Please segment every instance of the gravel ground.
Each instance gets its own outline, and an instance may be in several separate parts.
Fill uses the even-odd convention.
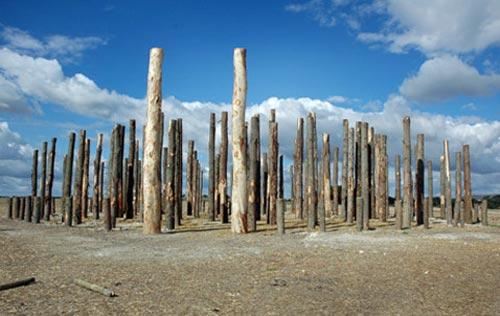
[[[37,279],[36,284],[0,292],[0,315],[61,315],[136,315],[153,314],[214,315],[240,314],[263,315],[338,314],[475,315],[500,315],[500,212],[491,210],[490,226],[468,225],[464,228],[447,227],[441,220],[434,220],[429,231],[419,227],[397,233],[390,224],[371,222],[375,230],[359,233],[352,227],[331,219],[326,233],[306,232],[303,224],[288,218],[286,236],[278,236],[267,225],[259,224],[259,232],[240,236],[232,235],[227,225],[188,220],[179,233],[143,236],[140,223],[121,221],[118,230],[108,233],[103,231],[102,224],[89,220],[77,227],[69,228],[53,223],[33,224],[2,218],[0,222],[0,283],[33,276]],[[81,288],[71,283],[77,277],[112,289],[119,295],[111,299]]]

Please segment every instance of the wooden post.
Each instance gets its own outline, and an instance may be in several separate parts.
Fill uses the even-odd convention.
[[[440,158],[440,218],[443,219],[445,218],[445,203],[446,185],[445,164],[445,162],[444,155],[441,155]]]
[[[307,206],[308,228],[309,230],[313,230],[316,225],[316,215],[314,199],[315,190],[314,185],[314,178],[315,174],[314,161],[314,119],[311,113],[307,116],[306,127],[306,156],[307,154],[306,163],[306,190]]]
[[[432,164],[432,160],[428,160],[427,163],[427,184],[428,194],[429,200],[427,201],[428,203],[428,216],[429,218],[433,216],[434,216],[433,207],[433,179]],[[425,220],[424,223],[425,225]],[[428,222],[427,225],[429,224]]]
[[[369,162],[368,139],[368,123],[363,122],[361,126],[361,141],[360,145],[361,153],[361,189],[362,193],[361,195],[362,199],[361,208],[357,208],[358,211],[362,212],[362,216],[358,216],[362,221],[362,226],[363,230],[369,230],[369,208],[370,204],[369,191]]]
[[[463,160],[464,182],[464,222],[468,224],[472,224],[472,200],[471,177],[470,153],[469,145],[465,144],[467,145],[463,145]]]
[[[333,155],[333,177],[332,184],[333,194],[332,215],[337,215],[339,214],[338,209],[339,196],[338,183],[338,165],[339,153],[339,149],[336,145],[334,148]]]
[[[333,210],[331,196],[330,170],[330,143],[329,134],[325,133],[323,135],[323,142],[322,165],[322,169],[323,185],[322,189],[323,193],[323,199],[325,216],[330,217],[333,215]]]
[[[126,175],[125,190],[126,194],[124,197],[125,201],[124,205],[125,213],[125,217],[128,219],[132,219],[134,216],[134,189],[136,180],[134,170],[136,162],[135,160],[136,158],[136,121],[132,118],[129,122],[129,150],[128,163],[126,166]]]
[[[450,164],[450,160],[448,140],[444,140],[444,152],[445,174],[445,189],[446,187],[445,194],[446,217],[447,223],[448,225],[452,225],[452,214],[451,191],[451,183]]]
[[[424,134],[417,134],[416,162],[415,183],[415,203],[416,207],[415,208],[416,220],[417,226],[425,223],[423,218],[424,214],[423,210],[424,182],[424,176],[425,168],[424,163],[425,159],[424,150]]]
[[[9,197],[8,200],[8,208],[7,217],[8,219],[12,219],[13,217],[13,197]]]
[[[63,191],[65,216],[65,222],[66,226],[72,226],[73,209],[72,205],[71,188],[73,169],[74,152],[75,142],[75,133],[71,132],[69,136],[68,153],[67,152],[66,167],[64,173],[64,187]]]
[[[353,213],[354,209],[354,180],[355,182],[354,175],[354,153],[355,149],[354,136],[354,128],[350,128],[350,132],[348,138],[348,145],[347,152],[348,150],[347,165],[347,213],[346,220],[348,224],[352,224],[354,215]]]
[[[268,178],[269,174],[268,161],[268,156],[266,152],[262,154],[262,189],[261,201],[262,207],[261,205],[261,210],[263,214],[267,214],[268,200],[267,195],[268,197]]]
[[[363,198],[361,197],[356,197],[356,209],[358,212],[356,220],[356,224],[358,232],[363,230],[363,223],[362,218],[363,220],[363,214],[360,214],[363,208]]]
[[[45,210],[44,210],[46,190],[47,170],[47,150],[48,144],[47,142],[43,142],[42,149],[41,164],[41,168],[40,191],[39,189],[41,199],[41,203],[37,205],[37,209],[35,212],[35,222],[38,223],[40,222],[40,218],[43,218]]]
[[[125,126],[120,124],[119,126],[118,133],[117,151],[116,154],[117,156],[115,161],[117,165],[118,172],[117,174],[118,196],[118,209],[117,216],[123,217],[125,209],[125,203],[126,205],[125,197],[124,188],[126,188],[125,183],[125,177],[124,158],[125,136]],[[159,175],[161,177],[161,169]],[[163,121],[163,115],[162,117],[162,123]],[[163,134],[163,128],[162,130],[162,136]],[[161,150],[160,153],[161,156]]]
[[[193,217],[198,219],[199,215],[199,182],[198,184],[199,178],[199,171],[198,166],[199,166],[197,158],[197,152],[196,149],[193,153],[192,164],[192,176],[193,198],[192,202],[193,208]]]
[[[368,131],[368,148],[369,164],[368,162],[369,168],[369,193],[370,197],[369,210],[369,218],[375,218],[374,214],[376,209],[376,197],[375,192],[376,188],[375,169],[375,131],[373,127],[370,127]]]
[[[248,228],[249,231],[256,231],[257,225],[258,214],[260,214],[260,183],[258,183],[259,177],[259,164],[260,166],[259,155],[259,116],[257,114],[251,118],[250,130],[249,153],[249,181],[248,204],[248,214],[247,212]]]
[[[21,203],[20,197],[16,196],[14,198],[14,205],[13,218],[15,219],[19,219],[20,215]]]
[[[188,149],[187,164],[186,169],[187,167],[187,215],[191,217],[193,210],[193,202],[194,198],[193,193],[194,190],[193,183],[194,176],[193,171],[193,162],[194,144],[194,140],[188,140]]]
[[[362,197],[361,171],[361,128],[362,122],[357,120],[355,127],[355,140],[354,163],[354,169],[355,167],[354,174],[355,179],[354,190],[355,199],[354,208],[354,215],[357,221],[358,217],[362,217],[362,210],[357,210],[357,204],[356,197]]]
[[[100,205],[101,201],[100,200],[100,179],[102,170],[101,169],[101,161],[102,151],[103,135],[104,134],[100,133],[97,138],[96,152],[94,161],[93,166],[94,170],[93,179],[93,190],[92,203],[93,207],[92,211],[95,219],[97,220],[99,219]]]
[[[208,152],[208,162],[209,166],[208,181],[208,217],[210,221],[215,221],[216,217],[215,206],[215,145],[216,123],[216,118],[215,113],[210,113],[209,133]]]
[[[56,143],[57,139],[52,137],[51,144],[51,149],[49,154],[48,165],[48,172],[45,189],[46,189],[44,204],[44,216],[46,221],[50,221],[50,216],[53,212],[52,207],[52,192],[54,176],[55,157],[56,153]]]
[[[269,168],[269,190],[268,194],[269,194],[268,216],[270,225],[276,225],[277,200],[278,196],[278,123],[274,122],[270,122],[270,145]]]
[[[104,198],[103,201],[103,205],[104,223],[104,227],[106,231],[111,231],[113,226],[112,223],[110,205],[110,199],[108,198]]]
[[[396,217],[395,226],[397,230],[403,229],[402,228],[402,221],[403,217],[401,201],[401,166],[400,160],[401,162],[401,157],[398,153],[395,157],[395,206],[394,204]]]
[[[86,140],[86,130],[80,130],[79,135],[79,142],[76,160],[76,169],[74,187],[74,224],[81,224],[82,220],[82,203],[83,181],[83,177],[84,155]]]
[[[147,121],[145,135],[143,170],[144,219],[143,232],[146,234],[157,234],[161,232],[161,200],[159,172],[161,167],[161,155],[160,157],[162,133],[161,132],[161,115],[162,95],[161,91],[162,77],[163,49],[159,48],[152,48],[150,52],[150,57],[148,75],[147,100]]]
[[[37,195],[38,163],[38,149],[34,149],[32,159],[31,180],[31,193],[27,207],[26,221],[31,223],[33,213],[34,199],[35,201]]]
[[[27,202],[26,204],[26,197],[22,197],[21,204],[20,220],[22,221],[25,220],[26,206]]]
[[[347,218],[347,199],[348,177],[348,163],[349,157],[348,159],[349,145],[349,123],[347,119],[343,119],[343,147],[342,151],[343,156],[342,165],[342,173],[341,196],[341,216],[345,221]]]
[[[313,125],[313,201],[314,207],[313,209],[315,213],[314,218],[317,226],[318,222],[318,218],[317,214],[319,198],[318,200],[318,193],[320,189],[318,185],[319,183],[318,160],[318,145],[317,134],[316,117],[316,113],[312,112],[311,111],[311,115],[313,119],[312,123]]]
[[[297,126],[295,142],[294,161],[294,190],[293,211],[296,217],[296,218],[303,219],[303,153],[304,131],[304,118],[297,118]]]
[[[82,212],[83,218],[87,218],[88,216],[88,202],[89,198],[88,198],[89,176],[89,171],[90,149],[90,139],[86,139],[84,151],[83,171],[82,184]]]
[[[105,162],[101,162],[100,170],[99,175],[99,212],[104,212],[103,211],[103,207],[104,193],[104,182],[105,166]],[[98,217],[99,215],[99,213],[97,213],[96,216]],[[99,218],[95,218],[98,219],[100,219]]]
[[[228,205],[227,196],[227,174],[228,146],[228,112],[224,111],[221,114],[221,132],[220,155],[219,180],[220,203],[221,219],[222,223],[228,223],[229,221]]]
[[[279,155],[278,162],[278,198],[284,198],[284,170],[283,159],[283,155]]]
[[[488,226],[488,203],[486,199],[483,199],[481,203],[481,225],[484,226]]]
[[[175,181],[176,181],[175,188],[175,219],[176,225],[180,226],[182,218],[182,190],[183,184],[182,180],[183,176],[183,138],[182,119],[178,117],[177,121],[176,132],[176,140],[175,144],[176,150]]]
[[[277,200],[277,220],[276,218],[277,224],[277,232],[280,236],[281,235],[285,233],[285,201],[283,198],[279,197]]]
[[[455,196],[454,217],[453,226],[457,227],[460,221],[461,221],[460,216],[460,206],[462,202],[462,168],[461,163],[462,165],[462,159],[461,152],[456,152],[455,155],[456,160],[455,169]]]
[[[168,128],[168,150],[164,158],[166,161],[165,180],[165,205],[166,227],[167,231],[171,231],[175,229],[175,197],[174,192],[175,180],[174,175],[175,175],[176,141],[176,128],[177,120],[171,119]]]
[[[411,222],[413,215],[413,204],[412,187],[411,164],[411,145],[410,122],[410,117],[407,116],[403,118],[403,186],[404,190],[403,211],[403,228],[411,228]]]

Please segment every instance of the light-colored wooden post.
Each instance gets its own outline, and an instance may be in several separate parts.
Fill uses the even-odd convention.
[[[369,208],[370,204],[369,189],[369,162],[368,139],[368,123],[363,122],[361,126],[361,140],[360,144],[361,156],[361,190],[362,204],[359,212],[363,215],[358,218],[362,219],[362,230],[369,230]]]
[[[316,216],[314,200],[315,189],[314,186],[314,146],[313,135],[314,131],[313,122],[314,119],[311,113],[307,117],[306,126],[306,130],[307,134],[306,139],[306,156],[307,154],[306,163],[306,186],[307,206],[308,228],[310,230],[314,229],[316,224]]]
[[[325,133],[323,135],[323,146],[322,165],[323,189],[322,187],[323,195],[322,193],[324,206],[325,216],[330,217],[333,215],[331,195],[330,170],[330,139],[329,134]]]
[[[166,227],[167,231],[173,231],[175,228],[175,201],[174,190],[175,182],[174,184],[176,150],[175,146],[176,142],[175,138],[177,133],[176,128],[177,120],[173,119],[169,121],[168,132],[168,149],[164,158],[166,160],[165,181],[165,207]]]
[[[343,156],[342,165],[341,201],[341,217],[345,220],[347,217],[347,203],[348,171],[348,164],[349,130],[349,123],[347,119],[343,119],[343,145],[342,152]]]
[[[304,131],[304,118],[297,118],[297,128],[295,141],[294,164],[294,195],[293,208],[296,218],[303,219],[303,153]]]
[[[463,145],[463,161],[464,183],[464,222],[468,224],[473,224],[472,215],[472,199],[471,176],[470,152],[469,145],[465,144],[467,145]]]
[[[97,141],[96,152],[93,166],[94,170],[93,181],[93,204],[92,202],[93,207],[92,211],[95,219],[98,220],[99,218],[99,212],[101,212],[100,205],[100,185],[101,163],[102,147],[103,139],[103,135],[102,133],[98,135]]]
[[[446,187],[445,193],[446,217],[447,223],[448,225],[452,225],[452,212],[451,189],[451,185],[450,162],[450,158],[448,140],[444,140],[443,145],[444,143],[444,152],[445,174],[445,189]]]
[[[220,156],[219,179],[220,208],[221,214],[221,223],[229,223],[228,196],[228,187],[227,176],[228,170],[227,166],[228,156],[228,112],[224,111],[221,114],[221,133]]]
[[[411,145],[410,122],[410,117],[407,116],[403,118],[403,186],[404,190],[403,211],[403,228],[411,228],[411,223],[413,216],[413,202],[412,187],[411,164]]]
[[[353,213],[354,209],[355,198],[354,193],[354,187],[355,183],[354,174],[354,168],[355,162],[354,164],[355,146],[354,137],[355,133],[354,128],[350,128],[350,132],[348,138],[348,147],[347,152],[348,150],[347,165],[347,215],[346,220],[348,224],[352,224],[354,215]]]
[[[461,165],[462,163],[462,159],[461,152],[456,152],[455,155],[456,160],[455,171],[455,194],[454,219],[453,224],[456,228],[462,219],[460,217],[460,210],[461,210],[460,206],[462,202],[462,169]]]
[[[445,165],[444,160],[445,162],[444,155],[441,155],[440,158],[440,218],[443,219],[445,218],[445,204],[446,184]]]
[[[401,165],[400,160],[401,162],[401,157],[398,153],[395,157],[395,206],[394,204],[395,209],[395,213],[396,217],[395,226],[398,230],[402,229],[402,219],[403,217],[401,201]]]
[[[434,216],[433,207],[433,183],[432,160],[428,160],[427,163],[427,187],[429,200],[428,201],[428,209],[429,215],[428,213],[429,218]]]

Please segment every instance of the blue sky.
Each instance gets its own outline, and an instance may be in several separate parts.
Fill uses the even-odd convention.
[[[463,143],[470,143],[476,163],[473,168],[477,191],[485,193],[500,192],[500,184],[493,187],[489,183],[500,183],[500,65],[499,60],[500,28],[500,7],[497,1],[402,1],[382,0],[368,1],[334,0],[288,1],[159,1],[143,3],[128,1],[113,2],[95,1],[2,1],[0,5],[0,88],[0,140],[10,147],[0,155],[0,194],[18,194],[25,191],[29,182],[29,151],[54,136],[59,136],[58,153],[66,150],[65,138],[68,132],[87,128],[92,139],[97,132],[108,133],[114,121],[126,122],[130,118],[143,119],[148,50],[155,45],[165,49],[163,89],[166,115],[186,117],[189,124],[186,137],[197,140],[203,158],[209,112],[226,109],[231,100],[232,82],[232,50],[236,47],[247,47],[249,92],[248,99],[249,111],[267,113],[270,107],[279,108],[278,119],[282,120],[280,138],[283,152],[289,159],[295,119],[313,109],[324,115],[319,123],[320,132],[331,132],[334,143],[340,138],[338,120],[344,117],[354,120],[366,119],[379,130],[389,135],[391,157],[398,152],[400,145],[400,118],[409,113],[415,118],[413,133],[426,132],[429,140],[428,158],[438,165],[442,138],[449,138],[453,150],[458,150]]]

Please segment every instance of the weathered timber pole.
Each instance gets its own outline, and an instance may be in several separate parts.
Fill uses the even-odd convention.
[[[162,133],[161,132],[161,116],[162,94],[161,90],[162,76],[163,50],[160,48],[152,48],[150,52],[147,91],[147,121],[145,135],[143,170],[144,219],[143,232],[146,234],[157,234],[161,232],[161,188],[159,174],[161,166],[161,155],[160,157]]]
[[[174,177],[175,179],[175,221],[177,226],[181,226],[182,214],[182,193],[183,181],[182,183],[183,171],[183,138],[182,119],[178,117],[176,128],[176,139],[175,146],[176,150],[175,173]]]
[[[119,215],[119,181],[118,176],[119,172],[118,155],[118,148],[120,145],[120,140],[119,131],[121,130],[121,126],[118,124],[116,124],[112,131],[112,135],[110,141],[111,148],[110,155],[111,155],[108,173],[109,175],[108,177],[109,189],[108,193],[110,201],[110,220],[111,226],[113,229],[116,225],[116,220]]]
[[[247,178],[246,172],[245,141],[245,114],[247,90],[246,61],[246,49],[240,48],[235,48],[233,60],[234,68],[234,79],[232,109],[232,156],[233,162],[232,185],[231,212],[231,229],[233,233],[247,233],[246,215],[247,207],[247,188],[246,184]]]
[[[38,149],[34,149],[32,159],[31,180],[31,196],[27,199],[29,199],[26,216],[26,220],[27,222],[31,222],[33,213],[33,207],[35,203],[35,200],[37,196],[37,192],[38,170]]]
[[[84,155],[86,140],[86,130],[80,130],[79,135],[77,156],[76,159],[76,169],[74,187],[74,224],[81,224],[82,220],[82,201],[83,181],[83,177]]]
[[[303,219],[303,153],[304,131],[304,118],[297,118],[297,126],[295,142],[294,161],[294,190],[293,211],[296,217],[296,218]]]
[[[209,171],[208,174],[208,217],[210,221],[215,221],[216,217],[215,204],[215,146],[216,124],[216,118],[215,113],[210,113],[209,126],[208,156]]]
[[[324,133],[323,136],[323,141],[322,164],[322,172],[323,182],[322,180],[323,185],[322,189],[323,193],[323,199],[325,216],[330,217],[333,215],[333,210],[331,197],[330,168],[330,139],[329,134]]]
[[[359,219],[362,219],[362,226],[363,230],[369,230],[369,208],[370,204],[369,191],[369,162],[368,139],[368,123],[363,122],[361,126],[361,140],[360,144],[361,154],[361,186],[362,208],[359,208],[358,211],[362,211],[362,216],[359,216]]]
[[[354,191],[355,196],[354,211],[354,215],[357,220],[360,215],[362,218],[362,211],[357,209],[357,204],[356,197],[362,197],[361,182],[361,128],[362,122],[357,120],[355,127],[355,152],[354,160],[355,168],[354,172],[355,178]]]
[[[193,171],[193,162],[194,144],[194,140],[188,140],[188,151],[186,171],[187,179],[187,215],[191,217],[193,210],[193,202],[194,198],[193,194],[194,190],[193,183],[194,176]]]
[[[48,163],[48,172],[47,177],[46,190],[44,204],[44,216],[46,221],[49,221],[53,211],[52,208],[52,192],[54,177],[55,158],[56,152],[56,145],[57,139],[52,137],[51,144],[51,149],[49,154]]]
[[[440,157],[440,218],[443,219],[445,218],[445,205],[446,185],[445,164],[445,159],[443,154]]]
[[[14,198],[14,205],[13,218],[15,219],[19,219],[20,215],[20,211],[21,205],[20,197],[16,196]]]
[[[71,188],[73,169],[74,152],[75,142],[75,133],[71,132],[69,136],[68,152],[66,156],[66,166],[64,172],[64,178],[63,199],[64,207],[63,205],[65,216],[65,223],[67,227],[72,225],[73,210],[72,203],[73,203],[71,195]]]
[[[100,211],[94,216],[98,216],[99,212],[104,212],[103,211],[103,207],[104,191],[104,184],[105,166],[105,162],[101,162],[101,165],[99,171],[99,190],[98,188],[99,196],[99,206],[98,210]],[[100,219],[98,218],[97,218],[95,219]]]
[[[369,194],[370,198],[369,209],[369,218],[375,218],[374,214],[376,209],[376,197],[375,192],[376,188],[375,169],[375,132],[374,127],[370,127],[368,131],[368,145],[369,167]]]
[[[355,149],[354,136],[354,128],[350,128],[350,131],[348,137],[348,141],[347,154],[348,152],[347,161],[347,211],[346,220],[348,224],[352,224],[354,215],[353,213],[354,209],[354,186],[355,182],[354,175],[354,154]]]
[[[7,217],[8,219],[12,219],[13,217],[13,197],[9,197],[8,200],[8,208]]]
[[[277,214],[276,218],[277,226],[277,235],[281,235],[285,233],[285,201],[284,199],[279,197],[277,200]]]
[[[316,116],[316,112],[311,112],[313,120],[313,195],[314,211],[315,213],[314,218],[317,226],[318,222],[318,218],[317,213],[319,199],[318,198],[318,193],[320,189],[318,185],[319,181],[318,160],[318,144],[317,135]]]
[[[261,164],[262,162],[262,184],[261,205],[261,211],[263,214],[267,214],[268,200],[267,195],[268,197],[268,178],[269,174],[268,161],[268,156],[266,152],[265,151],[262,155]]]
[[[307,206],[308,228],[309,230],[313,230],[316,225],[316,215],[314,199],[315,190],[314,185],[314,169],[315,171],[314,164],[314,118],[310,112],[307,117],[306,126],[306,192]]]
[[[424,179],[425,165],[424,145],[424,134],[417,134],[416,162],[415,183],[415,206],[416,222],[417,226],[425,223],[423,218],[424,212],[424,208],[423,204],[424,200]]]
[[[224,111],[221,114],[221,136],[220,151],[219,184],[220,203],[221,221],[223,223],[229,223],[228,203],[227,199],[228,195],[227,184],[227,176],[228,146],[228,112]]]
[[[279,155],[278,162],[278,198],[284,198],[284,170],[283,159],[283,155]]]
[[[83,218],[87,218],[88,216],[88,204],[89,198],[88,198],[89,176],[89,171],[90,149],[90,139],[86,139],[84,151],[83,171],[82,186],[82,212]]]
[[[35,222],[38,223],[40,222],[40,219],[44,217],[44,210],[46,190],[47,170],[47,150],[48,144],[47,142],[43,142],[42,146],[41,167],[41,171],[40,188],[39,193],[40,191],[40,203],[37,203],[35,213]]]
[[[111,231],[113,227],[112,223],[111,214],[110,198],[104,198],[102,207],[104,219],[104,227],[106,231]]]
[[[443,145],[444,143],[444,152],[445,174],[445,196],[446,216],[447,224],[452,226],[452,212],[451,189],[451,185],[450,162],[450,158],[448,140],[444,140]]]
[[[481,203],[481,225],[484,226],[488,226],[488,201],[485,199],[483,199]]]
[[[125,126],[120,124],[118,131],[117,153],[116,151],[117,156],[115,161],[118,167],[117,179],[118,187],[118,209],[117,216],[123,217],[125,209],[125,199],[124,188],[126,188],[125,183],[125,179],[124,157],[125,135]],[[162,136],[163,134],[163,128],[162,130]]]
[[[271,225],[276,225],[277,199],[279,197],[278,190],[278,123],[274,122],[270,122],[270,140],[269,173],[269,183],[268,181],[269,189],[268,193],[269,197],[268,214],[267,214],[269,221],[267,222]]]
[[[336,145],[334,148],[333,155],[333,178],[332,182],[333,196],[332,211],[332,215],[338,215],[339,190],[338,185],[338,165],[339,153],[339,149]]]
[[[97,138],[96,152],[93,164],[94,171],[93,178],[93,189],[92,204],[93,208],[92,210],[94,218],[97,220],[99,219],[100,205],[101,204],[100,197],[100,179],[102,170],[101,169],[102,143],[103,145],[103,135],[104,134],[100,133]]]
[[[134,194],[135,182],[136,182],[134,169],[136,164],[136,126],[136,121],[132,118],[129,122],[129,149],[128,164],[126,165],[127,175],[127,180],[125,184],[126,188],[125,202],[124,206],[125,210],[125,217],[128,219],[132,219],[134,216]]]
[[[463,160],[464,182],[464,222],[468,224],[472,223],[472,199],[471,176],[470,152],[469,145],[465,144],[467,145],[463,145]]]
[[[411,228],[411,222],[413,215],[413,202],[412,187],[411,164],[411,145],[410,122],[410,117],[407,116],[403,118],[403,188],[404,192],[403,209],[403,228]]]
[[[363,217],[360,211],[361,210],[363,209],[363,198],[361,197],[356,197],[356,209],[358,212],[356,220],[356,226],[358,231],[362,231],[363,230],[363,226],[362,219]]]
[[[428,218],[434,216],[433,207],[433,179],[432,164],[432,160],[428,160],[427,163],[427,188],[429,200],[427,201],[428,203]],[[425,224],[425,219],[424,221],[424,226]],[[429,223],[426,224],[429,225]]]
[[[458,226],[459,222],[464,219],[460,217],[460,206],[463,201],[462,200],[462,157],[461,152],[456,152],[455,155],[456,162],[455,167],[455,196],[454,215],[453,226]]]
[[[342,167],[341,200],[341,216],[345,221],[347,218],[347,198],[348,176],[348,160],[349,160],[348,156],[349,138],[349,123],[347,119],[343,119],[343,141],[342,156],[343,154]]]
[[[171,231],[175,229],[175,194],[174,190],[175,182],[175,169],[176,147],[175,149],[176,141],[176,136],[177,120],[171,119],[168,128],[168,150],[163,160],[166,160],[165,181],[165,207],[166,227],[167,231]]]
[[[398,153],[395,157],[395,206],[394,204],[396,220],[395,221],[395,226],[398,230],[402,229],[402,221],[403,217],[401,201],[401,157]]]
[[[259,174],[260,170],[259,169],[260,162],[259,157],[259,115],[251,117],[250,128],[249,155],[249,181],[248,204],[248,210],[247,214],[248,228],[249,231],[256,231],[257,225],[258,214],[260,214],[260,186],[258,182]]]

